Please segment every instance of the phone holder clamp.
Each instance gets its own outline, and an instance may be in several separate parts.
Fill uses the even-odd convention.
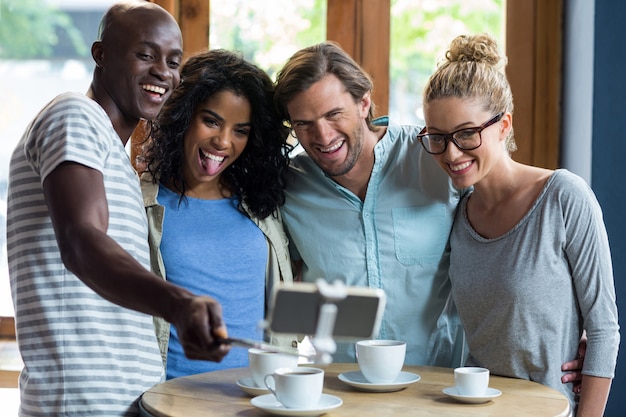
[[[315,362],[322,364],[330,364],[332,361],[332,355],[336,350],[336,343],[333,337],[333,333],[337,312],[337,307],[336,303],[346,298],[347,294],[345,284],[339,280],[329,283],[324,278],[317,278],[316,284],[323,301],[320,307],[317,325],[315,334],[311,341],[316,352],[315,357]]]

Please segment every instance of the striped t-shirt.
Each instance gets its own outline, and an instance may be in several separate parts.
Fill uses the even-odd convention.
[[[147,240],[147,224],[138,180],[120,139],[103,109],[95,102],[81,94],[69,93],[59,96],[46,106],[29,126],[11,157],[8,193],[7,238],[10,281],[14,304],[18,343],[25,366],[20,377],[21,402],[20,416],[137,415],[136,400],[144,391],[162,380],[163,368],[153,328],[152,317],[116,305],[102,298],[63,266],[41,186],[45,178],[62,162],[69,161],[81,164],[102,172],[109,211],[108,234],[145,267],[149,269],[149,252]]]

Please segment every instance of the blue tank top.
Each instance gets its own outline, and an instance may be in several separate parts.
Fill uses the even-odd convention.
[[[265,275],[268,256],[268,248],[264,234],[246,215],[237,209],[238,199],[207,200],[188,198],[179,207],[179,195],[160,185],[157,202],[165,207],[162,242],[160,247],[168,280],[189,290],[194,293],[208,295],[218,300],[223,307],[223,316],[230,336],[260,340],[263,334],[258,325],[264,317],[265,295]],[[221,363],[186,359],[175,328],[171,326],[167,363],[167,379],[220,369],[248,366],[247,349],[234,347]]]

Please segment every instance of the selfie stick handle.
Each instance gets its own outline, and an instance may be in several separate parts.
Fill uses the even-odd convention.
[[[316,351],[316,363],[329,364],[332,362],[332,355],[336,350],[336,343],[333,337],[333,333],[337,312],[337,307],[336,302],[343,300],[348,295],[344,283],[337,279],[332,285],[322,278],[318,278],[316,282],[318,290],[324,301],[320,308],[316,330],[316,334],[312,340],[312,343]]]

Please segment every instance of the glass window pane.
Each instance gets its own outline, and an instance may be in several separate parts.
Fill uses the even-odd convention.
[[[460,34],[489,33],[497,39],[500,46],[504,49],[505,0],[391,0],[390,98],[389,113],[395,123],[406,124],[423,124],[422,105],[422,90],[428,78],[435,68],[437,63],[444,55],[451,40]]]
[[[326,0],[210,0],[210,26],[209,45],[210,49],[221,48],[239,51],[248,59],[266,71],[272,79],[288,58],[300,48],[326,40]]]

